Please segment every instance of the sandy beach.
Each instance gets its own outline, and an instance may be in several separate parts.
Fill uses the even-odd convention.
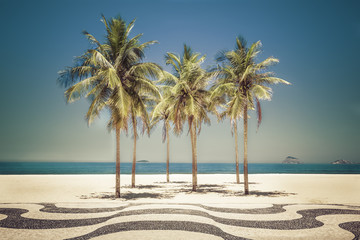
[[[175,174],[170,176],[171,183],[165,183],[165,175],[136,175],[137,188],[129,188],[131,175],[121,175],[121,199],[114,199],[114,175],[0,175],[0,232],[3,239],[99,239],[171,239],[175,240],[196,239],[314,239],[356,239],[360,237],[360,175],[260,174],[249,175],[250,185],[250,196],[243,195],[243,184],[235,184],[235,174],[198,174],[198,192],[191,192],[191,174]]]
[[[235,174],[198,174],[198,192],[191,192],[191,174],[172,174],[170,178],[171,183],[166,183],[165,175],[136,175],[137,188],[129,188],[131,175],[121,175],[121,199],[114,200],[114,175],[0,175],[0,203],[17,203],[56,202],[94,202],[98,201],[121,202],[190,203],[252,203],[269,204],[279,203],[284,204],[288,203],[333,204],[360,204],[360,175],[314,174],[249,174],[251,196],[243,196],[243,184],[235,184]]]

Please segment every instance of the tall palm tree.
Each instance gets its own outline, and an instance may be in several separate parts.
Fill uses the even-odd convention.
[[[166,178],[167,182],[170,182],[170,171],[169,167],[170,159],[170,140],[169,136],[170,126],[170,122],[173,122],[173,112],[174,108],[172,106],[172,101],[173,97],[172,93],[172,89],[175,85],[177,79],[171,74],[165,71],[163,71],[157,83],[159,88],[162,95],[160,100],[154,108],[152,114],[152,127],[161,121],[163,121],[162,141],[165,142],[166,140]],[[175,131],[175,135],[180,133]]]
[[[116,137],[116,177],[115,192],[115,196],[116,198],[120,198],[120,133],[121,129],[125,130],[127,134],[128,129],[128,125],[127,121],[128,116],[121,113],[116,103],[118,99],[116,94],[114,98],[109,99],[108,107],[110,111],[111,114],[110,119],[108,123],[108,128],[110,132],[113,129],[115,129]]]
[[[218,73],[220,78],[218,80],[211,88],[211,103],[210,108],[214,109],[217,112],[214,108],[219,107],[223,109],[223,112],[216,114],[219,120],[223,120],[225,118],[230,118],[231,131],[234,136],[235,134],[235,156],[236,176],[236,180],[237,184],[240,184],[239,158],[238,149],[238,137],[237,122],[239,118],[243,116],[242,108],[243,104],[243,99],[241,95],[236,91],[236,89],[232,83],[228,83],[227,80],[222,79],[226,70],[224,67],[219,66],[220,70]]]
[[[152,124],[153,126],[157,124],[158,122],[163,121],[163,129],[162,140],[163,142],[167,141],[166,148],[167,149],[166,156],[166,179],[168,183],[170,180],[169,174],[170,151],[169,149],[170,145],[169,132],[170,128],[171,114],[170,102],[168,101],[169,97],[163,97],[159,103],[156,106],[153,111],[152,116]],[[166,94],[169,94],[169,90],[168,93]]]
[[[193,53],[190,47],[184,45],[184,51],[181,57],[171,53],[167,53],[165,57],[166,64],[171,66],[174,73],[169,75],[164,79],[173,84],[171,94],[166,101],[170,103],[172,118],[174,122],[176,132],[181,132],[185,121],[188,122],[192,148],[192,181],[193,185],[192,190],[196,192],[197,184],[197,142],[196,138],[197,132],[197,128],[200,131],[201,122],[210,123],[210,120],[207,115],[210,94],[206,89],[213,74],[208,72],[201,68],[201,64],[204,60],[206,56],[201,56],[200,53]]]
[[[133,150],[132,173],[132,177],[131,186],[135,187],[136,160],[136,150],[137,130],[139,124],[142,128],[142,135],[146,132],[149,136],[151,126],[149,116],[148,114],[161,96],[160,92],[154,83],[149,79],[144,76],[135,76],[130,88],[129,94],[131,98],[130,111],[130,117],[131,125],[133,129]],[[153,77],[157,77],[161,67],[157,67],[157,69],[154,69]]]
[[[247,139],[248,131],[248,109],[255,109],[256,104],[258,119],[258,128],[262,118],[261,112],[260,99],[271,100],[272,90],[268,85],[277,84],[277,83],[290,84],[290,83],[280,78],[274,77],[274,73],[266,71],[269,67],[279,62],[276,58],[270,57],[259,63],[255,61],[261,49],[261,41],[253,43],[248,49],[246,46],[246,41],[240,35],[236,40],[236,45],[235,50],[220,53],[216,60],[221,64],[219,67],[219,78],[212,94],[214,98],[226,94],[229,100],[226,104],[225,110],[222,114],[223,117],[229,117],[232,123],[235,133],[236,155],[237,176],[238,174],[237,134],[237,121],[241,116],[244,120],[244,188],[245,194],[249,194],[248,179]]]
[[[159,70],[159,66],[153,63],[142,63],[141,61],[144,57],[144,49],[156,41],[152,41],[140,44],[139,39],[143,34],[139,34],[132,38],[128,37],[134,25],[135,19],[128,24],[120,17],[112,18],[107,21],[103,15],[102,20],[106,29],[105,41],[102,45],[96,38],[89,33],[85,31],[83,33],[94,47],[85,51],[85,53],[78,57],[74,67],[68,67],[63,71],[59,72],[58,82],[66,88],[65,96],[68,103],[77,100],[81,97],[85,97],[91,100],[91,104],[88,111],[86,117],[89,124],[99,115],[101,110],[105,108],[109,109],[111,113],[111,117],[108,126],[116,129],[116,177],[115,196],[120,198],[120,129],[127,130],[128,126],[127,121],[129,117],[134,115],[134,107],[136,100],[134,91],[141,92],[149,92],[147,76],[157,76]]]

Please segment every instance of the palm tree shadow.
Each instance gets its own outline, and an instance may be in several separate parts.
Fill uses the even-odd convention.
[[[249,195],[244,195],[244,193],[242,193],[242,195],[247,196],[265,197],[284,197],[294,195],[298,195],[295,193],[290,193],[282,191],[267,191],[269,192],[263,191],[250,191]]]
[[[172,181],[168,182],[162,181],[164,182],[156,182],[154,183],[161,184],[189,184],[192,182],[184,181]]]
[[[180,188],[178,192],[183,192],[186,194],[196,193],[199,194],[214,193],[218,193],[222,194],[227,195],[233,192],[232,190],[227,189],[227,186],[225,185],[213,184],[200,184],[202,185],[198,185],[196,192],[194,191],[192,191],[192,185],[186,185],[181,188]]]
[[[121,194],[121,198],[127,200],[133,200],[146,198],[157,199],[169,199],[174,197],[174,195],[169,193],[136,193],[129,192]]]
[[[138,185],[137,184],[136,189],[153,189],[160,188],[164,188],[164,186],[156,185]],[[121,188],[128,188],[128,189],[132,188],[131,185],[127,185]]]
[[[169,199],[174,197],[174,194],[168,193],[161,193],[143,192],[137,193],[129,192],[125,192],[120,194],[120,199],[127,200],[134,200],[147,198],[156,199]],[[101,193],[92,193],[89,195],[82,195],[81,194],[80,199],[110,199],[115,200],[115,194],[113,193],[107,192],[103,192]]]
[[[108,192],[103,192],[101,193],[92,193],[88,195],[82,195],[81,194],[80,199],[115,199],[115,194]]]
[[[239,184],[236,182],[224,182],[227,184],[242,185],[245,183],[241,181]],[[251,185],[258,184],[260,183],[254,182],[249,182],[248,184],[250,185],[251,183]]]
[[[240,197],[246,197],[250,196],[261,197],[284,197],[292,195],[296,195],[296,193],[290,193],[282,191],[257,191],[259,190],[250,191],[250,195],[245,195],[244,192],[237,187],[240,184],[232,183],[229,189],[229,183],[225,184],[199,184],[196,192],[192,190],[192,184],[189,182],[178,181],[180,182],[169,182],[171,183],[176,183],[170,187],[166,187],[166,182],[162,183],[145,185],[137,185],[136,188],[133,188],[129,185],[123,187],[126,191],[121,192],[120,200],[124,200],[153,199],[169,199],[173,198],[178,194],[203,194],[212,193],[219,194],[225,197],[231,197],[235,196]],[[107,199],[116,200],[115,196],[113,192],[99,192],[97,193],[91,193],[87,195],[81,195],[79,199]],[[257,184],[259,183],[252,182],[249,184]],[[233,187],[236,186],[236,189]]]

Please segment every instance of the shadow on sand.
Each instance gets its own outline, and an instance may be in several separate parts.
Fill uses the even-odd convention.
[[[296,195],[296,193],[291,193],[276,191],[265,192],[259,191],[250,191],[250,194],[247,196],[252,196],[261,197],[265,196],[266,197],[284,197],[292,195]],[[242,195],[246,196],[243,194],[242,194]]]
[[[244,195],[242,184],[231,183],[227,184],[199,184],[196,192],[192,191],[192,186],[191,182],[170,182],[169,186],[167,182],[160,182],[150,185],[137,185],[134,189],[129,185],[122,187],[121,195],[121,199],[126,200],[151,199],[169,199],[173,198],[178,194],[202,194],[213,193],[221,195],[223,197],[230,197],[234,196],[243,197],[253,196],[260,197],[284,197],[292,195],[297,195],[294,193],[290,193],[278,191],[262,191],[252,190],[249,195]],[[100,193],[91,193],[88,195],[83,195],[79,197],[82,199],[115,199],[115,194],[112,192],[102,192]],[[258,184],[253,182],[249,184]],[[236,189],[233,187],[236,186]]]
[[[164,188],[164,186],[158,185],[138,185],[134,188],[141,189],[153,189],[160,188]],[[132,188],[131,185],[127,185],[121,188],[127,189],[131,189]]]
[[[158,199],[169,199],[175,196],[170,194],[164,193],[148,193],[144,192],[140,193],[124,192],[123,194],[122,192],[120,198],[126,200],[147,199],[145,198]],[[110,199],[115,200],[115,193],[105,192],[103,193],[93,193],[89,195],[83,195],[79,197],[82,199]]]

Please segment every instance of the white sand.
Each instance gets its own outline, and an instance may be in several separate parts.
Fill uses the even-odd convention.
[[[345,204],[360,205],[360,175],[306,174],[249,174],[251,196],[243,196],[243,184],[235,184],[235,174],[198,174],[198,192],[191,192],[191,174],[174,174],[170,176],[171,183],[165,183],[166,175],[136,175],[136,182],[138,188],[133,189],[129,187],[131,180],[131,175],[121,175],[121,189],[122,199],[113,200],[115,175],[0,175],[0,203],[31,203],[52,202],[56,203],[97,202],[106,202],[110,206],[120,205],[125,202],[154,203],[190,203],[213,204],[223,204],[230,207],[234,204],[257,204],[262,205],[276,203],[325,204]]]

